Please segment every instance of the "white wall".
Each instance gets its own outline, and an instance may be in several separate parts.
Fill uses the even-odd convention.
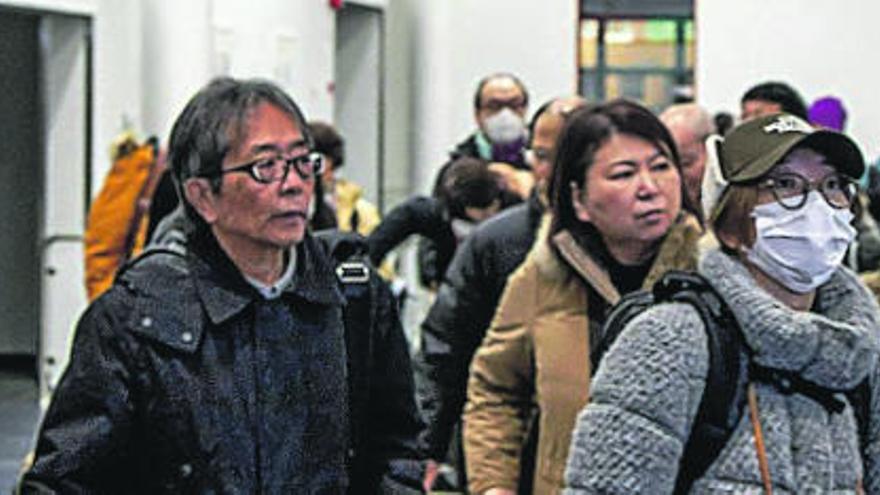
[[[88,17],[92,23],[93,51],[93,104],[92,179],[93,191],[96,193],[109,166],[108,149],[113,139],[123,128],[123,122],[127,121],[135,130],[142,131],[142,78],[141,65],[142,55],[140,34],[142,18],[139,14],[141,0],[0,0],[0,5],[49,13],[82,16]]]
[[[190,0],[183,2],[172,0],[143,0],[141,13],[142,33],[141,44],[143,52],[142,62],[144,117],[142,130],[147,135],[156,135],[165,145],[174,120],[190,97],[210,78],[211,34],[210,22],[211,0]]]
[[[140,14],[141,0],[98,0],[95,14],[92,18],[93,48],[93,105],[92,190],[93,195],[97,193],[109,167],[109,147],[116,136],[127,126],[140,133],[145,133],[143,122],[144,102],[143,98],[144,78],[142,63],[144,56],[142,50],[142,23]]]
[[[875,87],[880,77],[880,65],[873,63],[873,48],[880,46],[880,31],[876,26],[880,13],[880,2],[868,0],[807,1],[801,0],[698,0],[696,5],[697,49],[696,79],[698,100],[711,111],[727,110],[739,115],[739,98],[754,84],[769,80],[783,80],[798,88],[808,105],[812,100],[830,94],[842,98],[850,116],[847,130],[859,142],[869,160],[876,158],[880,152],[880,94]]]
[[[422,1],[413,0],[415,9],[413,34],[414,72],[413,83],[414,105],[412,124],[415,134],[414,177],[416,191],[429,191],[436,170],[446,158],[451,147],[474,129],[472,98],[476,85],[480,78],[492,72],[509,71],[519,76],[530,90],[531,98],[530,112],[547,98],[575,93],[577,78],[576,58],[578,2],[569,1],[536,2],[532,0],[462,0]]]
[[[253,3],[237,0],[212,0],[213,6],[212,24],[214,57],[212,69],[214,73],[225,73],[237,77],[263,77],[273,79],[292,95],[309,119],[316,118],[331,121],[333,116],[333,102],[332,87],[334,64],[335,13],[327,1],[301,0],[260,0],[258,9]]]
[[[65,14],[82,15],[89,15],[94,14],[97,10],[97,2],[102,0],[4,0],[0,3],[4,6]]]

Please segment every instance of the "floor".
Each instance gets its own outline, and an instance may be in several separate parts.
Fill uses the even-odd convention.
[[[0,495],[10,494],[18,477],[23,457],[30,450],[39,415],[38,390],[33,359],[0,359]]]

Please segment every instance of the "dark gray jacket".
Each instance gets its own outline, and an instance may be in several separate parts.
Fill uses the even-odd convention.
[[[23,493],[345,493],[346,486],[345,453],[348,444],[345,347],[342,322],[342,299],[327,255],[309,235],[297,247],[297,269],[294,281],[277,300],[265,301],[243,278],[210,234],[192,237],[187,254],[162,249],[149,251],[126,268],[109,291],[90,306],[78,324],[71,360],[41,427],[34,466],[23,478]]]

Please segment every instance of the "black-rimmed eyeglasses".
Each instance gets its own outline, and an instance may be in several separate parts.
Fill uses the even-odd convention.
[[[246,172],[256,181],[263,184],[268,184],[285,181],[291,169],[294,168],[300,177],[304,180],[310,179],[322,173],[324,165],[321,155],[315,151],[307,154],[289,157],[278,156],[271,158],[261,158],[233,167],[221,170],[218,175],[224,175],[229,173]]]
[[[791,210],[796,210],[800,208],[806,203],[809,192],[813,190],[819,191],[829,205],[835,208],[840,209],[851,207],[858,191],[857,185],[852,181],[837,173],[832,173],[824,177],[816,183],[812,183],[806,178],[800,175],[792,173],[784,173],[766,179],[758,183],[759,187],[770,189],[778,203],[785,208]]]

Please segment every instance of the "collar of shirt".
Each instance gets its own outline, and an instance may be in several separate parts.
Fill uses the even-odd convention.
[[[291,249],[288,259],[287,266],[279,279],[274,284],[266,285],[252,278],[245,275],[244,278],[250,284],[261,294],[264,299],[270,300],[279,298],[284,288],[292,282],[295,271],[297,258],[295,249]]]

